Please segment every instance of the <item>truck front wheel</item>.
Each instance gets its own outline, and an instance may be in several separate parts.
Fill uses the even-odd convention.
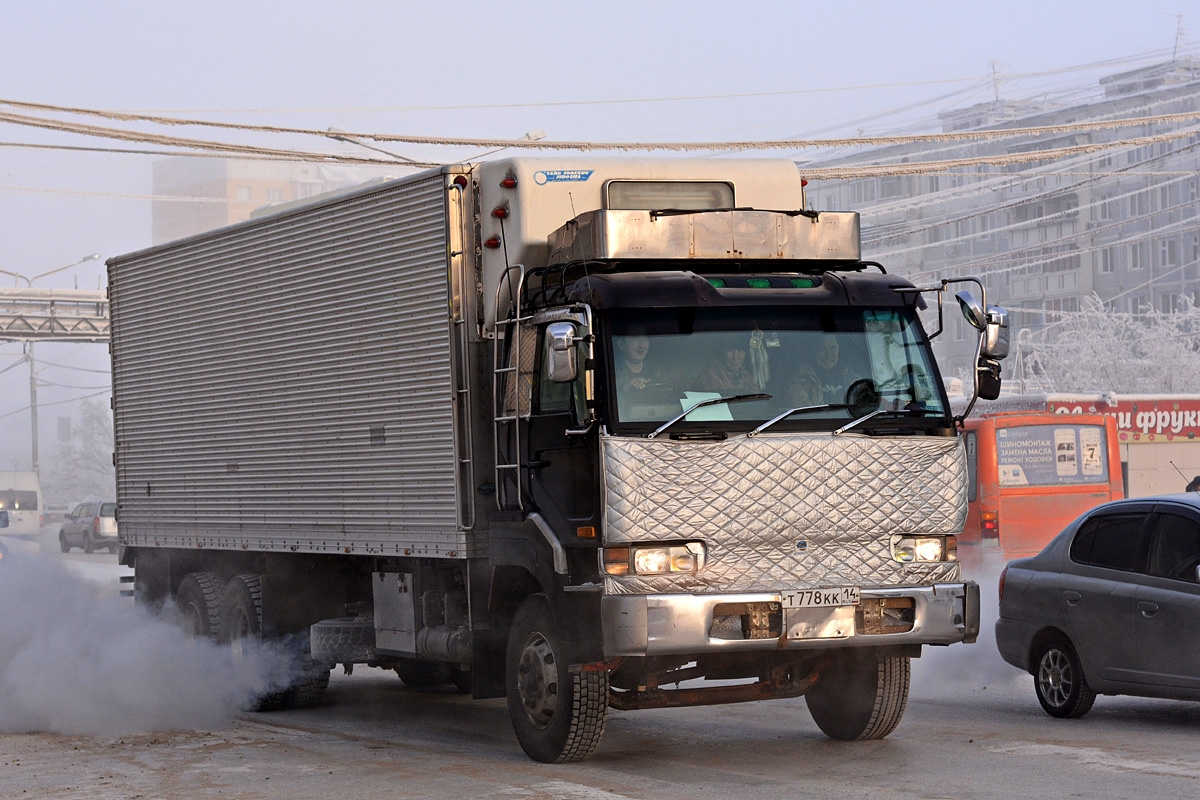
[[[555,627],[546,596],[539,594],[527,598],[517,610],[509,635],[506,659],[506,680],[508,709],[518,741],[530,759],[547,763],[560,763],[582,760],[592,755],[604,733],[608,700],[608,673],[603,671],[570,673],[565,659],[563,643]]]
[[[818,727],[830,738],[846,741],[880,739],[890,734],[899,724],[907,703],[911,671],[910,658],[898,656],[881,656],[869,650],[864,652],[851,652],[844,660],[835,662],[823,671],[817,682],[805,695],[809,710]]]

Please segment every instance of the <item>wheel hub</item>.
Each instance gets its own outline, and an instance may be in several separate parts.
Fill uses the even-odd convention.
[[[517,686],[522,704],[531,723],[539,730],[547,727],[552,721],[558,699],[558,673],[555,655],[548,641],[539,633],[533,632],[527,638],[522,649],[518,665]]]
[[[1061,707],[1067,702],[1071,692],[1073,682],[1069,664],[1064,653],[1058,650],[1050,650],[1043,656],[1039,669],[1038,679],[1043,694],[1049,703],[1056,707]]]

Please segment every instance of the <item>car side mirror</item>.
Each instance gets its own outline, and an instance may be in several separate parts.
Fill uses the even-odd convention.
[[[546,334],[549,341],[547,352],[549,360],[547,372],[549,379],[556,383],[572,383],[578,376],[576,353],[576,344],[580,341],[576,326],[569,322],[558,322],[547,325]]]

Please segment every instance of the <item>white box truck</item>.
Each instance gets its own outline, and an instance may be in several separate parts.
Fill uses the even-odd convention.
[[[0,532],[0,536],[18,537],[32,539],[40,534],[43,505],[38,473],[31,471],[0,471],[0,511],[7,511],[8,525]]]
[[[966,510],[963,448],[918,311],[925,291],[945,290],[918,288],[860,257],[858,215],[806,210],[801,175],[789,160],[513,159],[444,167],[109,260],[115,441],[122,563],[132,567],[138,602],[176,607],[189,631],[237,646],[248,636],[303,647],[304,667],[286,689],[259,699],[260,708],[309,703],[321,695],[333,665],[393,667],[408,685],[451,682],[478,698],[506,696],[518,742],[531,758],[552,763],[586,758],[600,743],[607,711],[805,696],[818,726],[836,739],[879,738],[894,730],[906,704],[910,664],[924,646],[974,641],[979,625],[978,586],[961,579],[955,544]],[[981,333],[976,390],[993,393],[1007,344],[1003,311],[962,292],[962,310]]]

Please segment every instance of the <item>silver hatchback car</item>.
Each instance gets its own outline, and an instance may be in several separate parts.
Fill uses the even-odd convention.
[[[1055,717],[1080,717],[1089,710],[1098,694],[1200,700],[1200,494],[1188,494],[1115,501],[1096,507],[1076,520],[1035,556],[1010,562],[1001,577],[999,616],[995,629],[998,649],[1005,661],[1033,674],[1036,695],[1045,711]]]
[[[60,549],[65,554],[76,546],[81,547],[85,553],[91,553],[100,548],[106,548],[111,552],[116,552],[118,545],[117,503],[113,502],[99,501],[87,501],[76,505],[73,509],[62,521],[59,536]]]

